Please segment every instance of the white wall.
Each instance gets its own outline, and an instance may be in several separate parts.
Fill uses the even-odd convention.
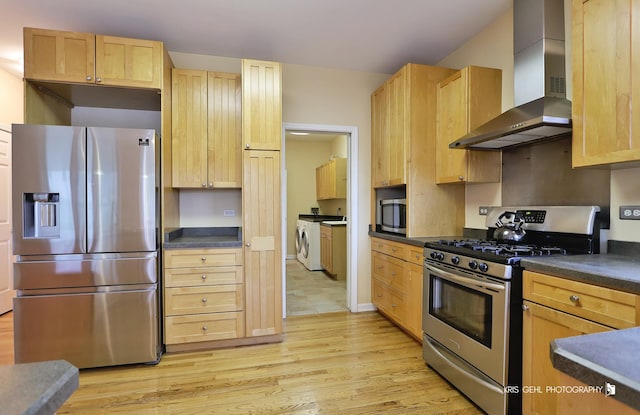
[[[24,101],[23,80],[1,69],[0,70],[0,123],[9,126],[13,123],[23,123],[24,118],[23,114],[24,110]]]

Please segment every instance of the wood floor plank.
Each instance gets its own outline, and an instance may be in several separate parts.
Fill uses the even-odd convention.
[[[139,365],[109,368],[81,370],[79,388],[59,410],[57,414],[166,414],[177,415],[208,414],[315,414],[363,415],[370,414],[407,414],[474,415],[483,413],[423,363],[420,344],[375,312],[357,313],[337,313],[288,317],[285,323],[285,337],[282,343],[193,352],[166,354],[156,366]],[[0,318],[0,331],[6,323]]]

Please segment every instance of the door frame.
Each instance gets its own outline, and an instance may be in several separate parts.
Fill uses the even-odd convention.
[[[347,222],[347,273],[346,277],[347,287],[347,296],[346,303],[348,309],[352,312],[358,312],[358,283],[357,279],[358,271],[357,229],[354,225],[358,223],[359,207],[357,183],[359,182],[358,175],[358,126],[352,126],[316,124],[282,122],[282,136],[281,151],[282,155],[281,172],[281,197],[282,259],[283,318],[286,318],[286,267],[287,237],[287,187],[285,143],[286,130],[314,132],[327,132],[348,135],[347,176],[347,210],[349,218]]]

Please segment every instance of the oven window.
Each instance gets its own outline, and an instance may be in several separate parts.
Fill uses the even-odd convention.
[[[477,291],[431,274],[430,284],[429,314],[491,349],[492,296],[483,292]]]

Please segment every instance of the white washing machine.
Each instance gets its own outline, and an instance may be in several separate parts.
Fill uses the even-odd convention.
[[[321,270],[322,268],[320,260],[320,224],[321,223],[303,220],[298,220],[297,223],[295,241],[297,259],[308,269],[312,271]]]

